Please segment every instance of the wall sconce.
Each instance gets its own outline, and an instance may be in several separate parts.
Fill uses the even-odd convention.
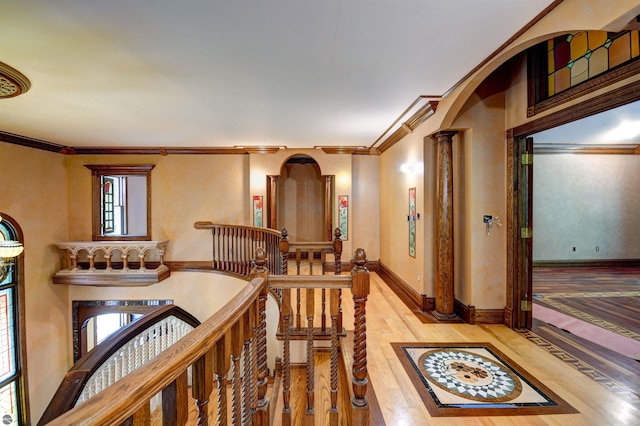
[[[405,163],[401,165],[400,169],[402,173],[406,174],[410,174],[414,172],[414,164],[412,163]]]
[[[22,253],[24,249],[23,245],[19,241],[7,240],[2,239],[0,242],[0,282],[4,281],[9,271],[9,267],[14,264],[14,258],[18,256]],[[0,215],[0,222],[2,221],[2,217]],[[0,237],[4,238],[1,233]]]

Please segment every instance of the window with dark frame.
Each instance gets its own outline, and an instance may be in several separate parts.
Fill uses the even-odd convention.
[[[20,312],[23,306],[19,298],[21,293],[19,287],[20,283],[19,264],[21,257],[13,258],[5,278],[0,282],[0,416],[3,420],[11,418],[12,423],[25,424],[28,418],[26,398],[26,378],[24,377],[22,353],[22,330],[23,324],[20,323]],[[18,240],[18,235],[14,228],[6,219],[0,223],[1,240]]]

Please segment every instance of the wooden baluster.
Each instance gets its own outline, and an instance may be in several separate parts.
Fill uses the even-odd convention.
[[[150,404],[146,403],[130,417],[124,422],[120,424],[123,426],[146,426],[151,424],[151,419]]]
[[[230,367],[230,337],[228,333],[216,342],[214,362],[214,371],[217,383],[218,398],[217,403],[217,424],[221,426],[227,426],[227,379],[226,375]]]
[[[314,414],[314,375],[315,369],[313,341],[314,333],[314,328],[313,324],[314,320],[315,290],[314,287],[306,290],[305,294],[306,300],[307,330],[307,362],[306,371],[307,375],[306,380],[307,387],[306,391],[307,395],[307,408],[306,410],[307,414]]]
[[[339,289],[330,289],[330,305],[331,327],[331,337],[330,360],[330,380],[331,406],[330,411],[333,413],[337,413],[338,383],[338,351],[339,347],[338,338],[338,325],[339,303]]]
[[[208,425],[208,409],[210,396],[213,389],[213,365],[214,353],[212,348],[201,357],[193,364],[192,373],[192,395],[195,400],[198,414],[198,426]]]
[[[287,229],[283,227],[280,239],[278,243],[281,260],[281,275],[288,275],[288,254],[289,250],[288,233]]]
[[[258,302],[256,301],[250,308],[251,338],[251,359],[250,383],[251,405],[251,415],[256,416],[258,396],[257,395],[257,349],[256,338],[258,322],[257,320],[258,308]]]
[[[225,226],[224,231],[224,263],[223,270],[225,271],[229,271],[230,267],[230,257],[229,252],[231,244],[230,241],[231,228]]]
[[[258,306],[256,337],[257,385],[257,406],[254,418],[254,423],[260,425],[265,425],[269,424],[269,401],[266,395],[268,378],[266,337],[266,314],[267,286],[268,269],[266,267],[266,254],[263,248],[257,248],[255,258],[255,266],[252,271],[250,279],[259,278],[263,279],[263,286],[258,301]]]
[[[186,425],[188,418],[188,374],[186,369],[177,379],[168,386],[162,390],[162,412],[163,426],[177,426]]]
[[[309,275],[313,275],[313,266],[314,254],[313,249],[310,249],[307,253],[308,260],[309,266]]]
[[[301,254],[301,251],[298,247],[296,250],[296,275],[300,275]]]
[[[251,392],[252,366],[251,362],[252,334],[252,322],[251,318],[252,314],[251,306],[244,314],[242,322],[242,332],[244,345],[243,350],[243,366],[244,366],[242,383],[243,387],[242,392],[242,424],[245,425],[250,424],[252,412],[251,401]]]
[[[241,333],[242,325],[240,320],[231,327],[231,351],[232,371],[231,375],[232,379],[232,424],[237,425],[241,424],[241,388],[240,363],[242,347],[242,337]]]
[[[218,233],[218,227],[213,227],[212,230],[212,245],[213,257],[212,266],[214,270],[219,270],[219,265],[218,260],[219,254]]]
[[[283,378],[283,401],[282,422],[283,426],[291,426],[291,420],[290,393],[291,376],[290,357],[291,313],[292,308],[291,303],[291,289],[282,289],[282,305],[283,329],[284,336],[283,339],[283,370],[282,374]]]
[[[352,425],[369,425],[369,407],[366,395],[368,380],[366,350],[366,302],[370,289],[369,272],[366,267],[366,255],[363,249],[360,248],[355,251],[355,256],[353,261],[355,265],[351,272],[352,274],[352,289],[354,304],[354,360],[352,370],[353,375],[352,380],[352,385],[354,396],[351,401],[352,413]]]
[[[296,330],[299,331],[301,330],[301,289],[297,287],[296,292],[296,315],[295,322]]]

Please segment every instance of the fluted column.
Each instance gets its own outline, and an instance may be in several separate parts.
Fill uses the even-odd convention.
[[[444,131],[432,135],[437,144],[437,199],[435,243],[436,251],[435,280],[436,294],[435,313],[436,317],[445,319],[455,317],[454,308],[454,257],[453,172],[452,138],[458,132],[450,131]]]

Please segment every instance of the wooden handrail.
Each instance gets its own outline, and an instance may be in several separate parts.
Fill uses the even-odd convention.
[[[48,423],[52,425],[85,424],[148,424],[150,416],[150,401],[158,392],[162,392],[162,416],[164,424],[185,425],[188,417],[188,369],[193,366],[191,391],[197,410],[198,424],[208,424],[208,406],[214,383],[218,383],[218,424],[227,424],[227,412],[231,413],[231,424],[266,425],[270,424],[269,401],[267,396],[266,301],[269,290],[280,299],[284,338],[283,396],[288,405],[289,381],[289,337],[293,329],[291,325],[291,290],[304,291],[307,324],[305,330],[307,342],[307,421],[313,422],[314,367],[313,354],[316,329],[313,324],[315,313],[315,292],[321,288],[324,317],[324,292],[329,292],[331,328],[331,412],[337,415],[338,330],[343,330],[339,314],[341,289],[351,289],[354,302],[354,353],[349,424],[366,425],[369,419],[369,408],[367,398],[366,322],[365,309],[369,288],[369,273],[366,267],[366,257],[362,248],[356,251],[350,276],[332,275],[302,276],[286,276],[271,274],[266,265],[273,266],[273,260],[263,248],[256,249],[248,285],[218,312],[158,356],[84,402]],[[231,382],[231,403],[227,404],[227,382]],[[292,419],[286,403],[282,421]]]
[[[77,361],[67,373],[38,424],[44,424],[54,419],[74,407],[85,386],[90,378],[115,354],[142,332],[149,329],[169,317],[176,317],[195,329],[201,323],[193,316],[176,305],[165,305],[150,312],[139,319],[118,330]]]
[[[87,424],[121,424],[142,410],[157,393],[169,387],[185,374],[188,368],[204,357],[209,357],[218,343],[226,340],[225,336],[230,333],[234,334],[234,338],[242,340],[243,336],[236,335],[232,331],[235,325],[240,323],[246,313],[257,306],[262,293],[266,299],[266,281],[262,278],[255,278],[237,295],[221,309],[193,331],[151,361],[112,385],[94,397],[53,420],[47,424],[54,425]]]
[[[267,267],[272,274],[282,274],[282,265],[279,250],[279,242],[281,238],[281,232],[272,229],[235,225],[217,224],[207,221],[199,221],[194,223],[195,229],[210,229],[212,233],[212,269],[219,271],[226,272],[240,276],[248,277],[252,269],[252,262],[254,254],[259,247],[263,249],[267,256]]]

